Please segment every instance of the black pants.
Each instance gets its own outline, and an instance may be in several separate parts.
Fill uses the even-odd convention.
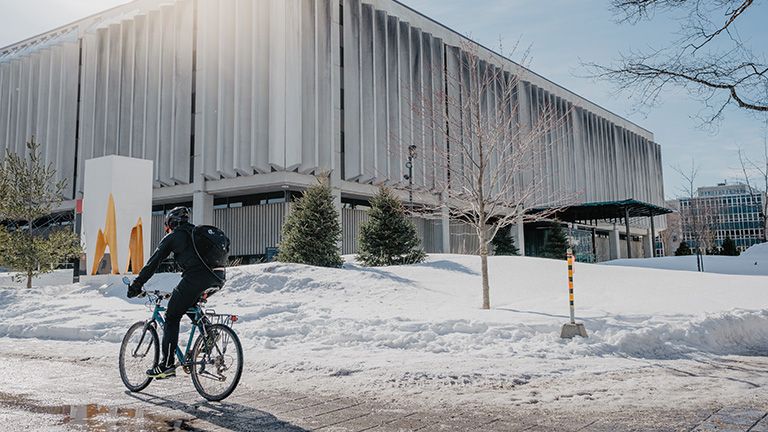
[[[161,347],[162,351],[162,356],[161,365],[165,365],[172,366],[175,362],[174,356],[175,348],[178,344],[180,321],[190,308],[194,307],[202,293],[209,288],[214,287],[222,287],[225,276],[223,272],[216,272],[217,277],[206,271],[205,273],[198,273],[184,276],[173,292],[168,304],[166,312],[164,329]],[[194,323],[195,314],[187,314],[196,326],[199,323]]]

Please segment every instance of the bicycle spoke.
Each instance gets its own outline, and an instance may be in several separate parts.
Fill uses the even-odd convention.
[[[243,366],[242,349],[232,329],[223,325],[216,325],[211,329],[217,333],[217,338],[210,346],[206,346],[206,339],[202,336],[196,343],[194,350],[194,359],[197,365],[193,370],[192,379],[198,391],[206,398],[210,400],[220,400],[228,396],[234,389],[239,381]],[[228,351],[232,351],[231,355]]]
[[[129,329],[121,345],[119,364],[121,378],[128,389],[132,391],[139,391],[146,387],[151,380],[146,375],[146,370],[151,368],[155,365],[159,352],[159,343],[156,335],[153,330],[144,326],[144,323],[137,323]]]

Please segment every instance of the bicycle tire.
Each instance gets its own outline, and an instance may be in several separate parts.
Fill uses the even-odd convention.
[[[218,402],[228,397],[235,390],[241,379],[244,361],[242,346],[238,337],[234,330],[227,326],[222,324],[211,325],[211,329],[219,332],[219,337],[214,346],[217,351],[217,357],[224,357],[229,348],[224,347],[225,350],[223,354],[221,350],[222,341],[226,341],[228,338],[233,347],[238,360],[234,370],[234,375],[229,385],[224,391],[217,393],[211,393],[205,387],[204,383],[207,378],[201,376],[201,365],[191,365],[191,377],[194,385],[199,394],[208,401]],[[192,354],[192,361],[197,362],[201,356],[205,357],[208,353],[205,351],[203,334],[200,334],[193,345]],[[210,363],[203,366],[212,366]]]
[[[153,378],[149,377],[144,373],[143,366],[138,369],[144,379],[135,383],[131,382],[131,378],[126,369],[126,356],[132,347],[129,348],[129,344],[133,335],[138,331],[142,331],[146,327],[146,322],[142,321],[134,324],[130,327],[122,341],[118,360],[121,379],[128,390],[132,392],[138,392],[146,388],[151,382]],[[149,355],[153,362],[147,369],[156,366],[159,360],[159,337],[154,327],[148,326],[146,337],[150,337],[147,353],[151,350],[154,351]],[[142,341],[142,346],[147,342]]]

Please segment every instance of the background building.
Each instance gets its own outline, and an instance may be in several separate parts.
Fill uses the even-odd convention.
[[[764,227],[761,215],[764,201],[766,197],[764,193],[744,184],[730,184],[722,183],[715,186],[698,188],[696,197],[690,198],[683,198],[678,201],[682,239],[688,243],[693,249],[701,245],[703,252],[721,248],[725,238],[729,237],[734,240],[738,249],[742,252],[753,245],[764,241]]]
[[[448,75],[459,76],[466,38],[393,0],[138,0],[0,49],[0,145],[11,151],[24,152],[24,142],[33,134],[42,144],[45,157],[70,184],[65,210],[74,208],[76,199],[82,197],[84,160],[112,154],[154,160],[154,197],[153,242],[160,240],[163,209],[182,204],[193,206],[195,223],[215,223],[233,235],[232,255],[248,258],[262,256],[279,242],[280,227],[292,196],[316,181],[315,174],[329,173],[343,218],[345,253],[355,252],[360,224],[366,219],[365,204],[378,185],[401,185],[407,156],[393,150],[393,140],[418,147],[412,182],[418,190],[432,192],[438,173],[427,164],[437,146],[445,146],[446,137],[427,132],[418,113],[409,107],[416,96],[442,87]],[[535,166],[549,180],[529,205],[533,207],[550,202],[554,189],[566,192],[582,203],[604,203],[631,200],[663,207],[661,150],[650,132],[478,45],[483,68],[505,67],[521,76],[518,92],[523,113],[534,112],[546,102],[568,116],[559,146]],[[652,254],[648,220],[627,214],[590,213],[590,219],[574,219],[572,232],[592,260]],[[442,219],[414,219],[427,252],[472,252],[478,247],[468,228]],[[514,230],[524,250],[535,253],[540,226]],[[525,244],[523,232],[532,240]]]

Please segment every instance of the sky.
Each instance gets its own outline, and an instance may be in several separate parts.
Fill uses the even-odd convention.
[[[591,62],[608,64],[621,53],[634,49],[662,48],[678,37],[679,23],[666,15],[658,15],[651,21],[635,25],[618,23],[606,0],[400,0],[405,4],[491,48],[498,48],[500,39],[507,47],[520,40],[521,46],[532,48],[528,68],[552,81],[653,132],[662,149],[665,195],[669,198],[680,196],[683,182],[675,167],[690,169],[693,159],[699,170],[697,186],[711,185],[724,181],[741,181],[742,176],[737,154],[739,147],[755,158],[760,158],[766,134],[765,120],[737,109],[727,109],[723,119],[714,129],[702,127],[700,116],[703,105],[682,91],[669,90],[657,105],[651,108],[639,108],[629,93],[617,92],[613,84],[591,80],[582,64]],[[121,0],[0,0],[0,46],[4,46],[125,2]],[[758,3],[739,29],[748,42],[760,47],[768,38],[768,26],[762,25],[768,17],[768,6]]]

